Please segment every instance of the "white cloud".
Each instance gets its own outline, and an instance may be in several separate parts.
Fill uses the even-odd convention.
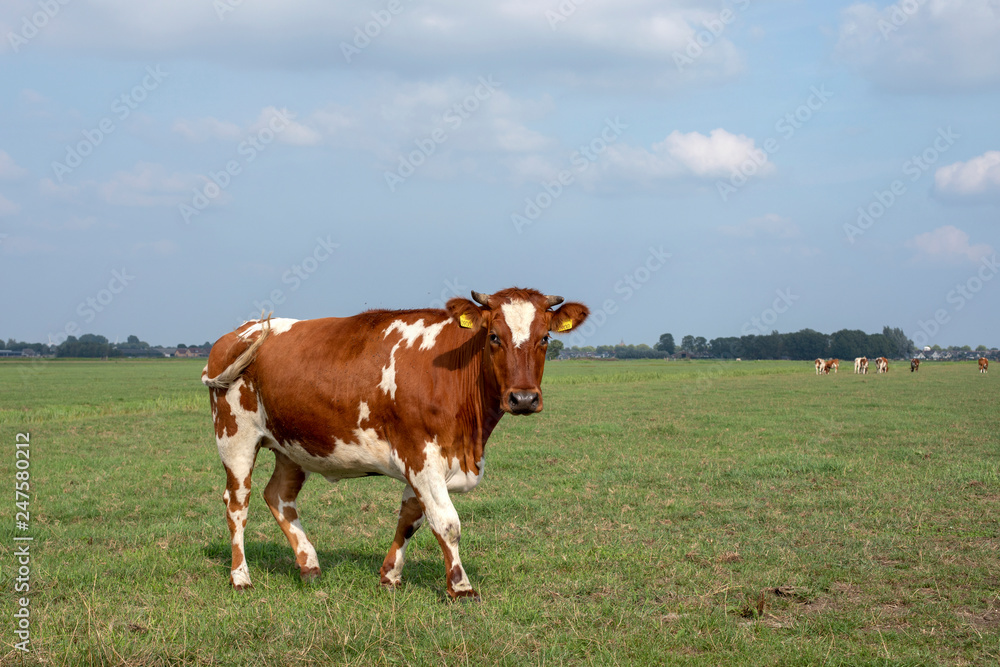
[[[17,165],[6,151],[0,150],[0,179],[7,180],[17,179],[27,173],[27,170]]]
[[[947,225],[922,234],[904,242],[905,247],[916,251],[915,259],[920,259],[939,262],[968,261],[977,262],[996,251],[988,244],[970,244],[970,238],[967,233],[951,225]]]
[[[213,117],[207,117],[202,119],[192,120],[179,119],[173,123],[172,130],[189,140],[200,142],[216,139],[231,141],[237,140],[246,133],[236,124],[228,121],[221,121]]]
[[[935,192],[948,198],[979,200],[1000,198],[1000,151],[987,151],[982,155],[971,159],[966,162],[958,162],[939,168],[935,173]]]
[[[120,171],[115,173],[110,180],[97,185],[97,190],[102,199],[111,205],[132,206],[152,206],[175,205],[190,197],[191,190],[199,183],[198,177],[190,174],[170,173],[161,165],[139,161],[131,171]]]
[[[21,206],[0,195],[0,217],[10,216],[15,214],[21,210]]]
[[[752,218],[740,225],[720,226],[719,231],[728,236],[747,239],[761,237],[769,237],[781,239],[797,238],[802,235],[797,223],[773,213],[758,217]]]
[[[286,109],[279,109],[273,106],[268,106],[261,110],[256,119],[243,127],[234,122],[220,120],[213,117],[207,117],[195,120],[177,119],[172,126],[173,131],[190,140],[200,142],[215,140],[235,142],[259,135],[262,131],[273,132],[275,140],[293,145],[310,146],[319,144],[322,140],[321,133],[294,120],[295,114]]]
[[[28,104],[40,104],[48,101],[48,99],[36,90],[32,89],[23,89],[19,96],[21,101]]]
[[[873,3],[855,3],[843,11],[836,51],[841,59],[884,88],[901,91],[965,90],[998,86],[1000,82],[1000,5],[994,0],[913,0],[896,3],[880,8]]]
[[[682,178],[713,179],[727,177],[738,169],[754,155],[766,157],[766,153],[755,145],[755,140],[742,134],[733,134],[722,128],[716,128],[707,135],[696,132],[682,133],[676,129],[662,141],[653,144],[648,148],[621,143],[609,145],[607,155],[598,161],[603,177],[628,180],[637,185],[652,186],[661,181]],[[753,165],[756,173],[764,175],[775,171],[772,163],[764,162],[762,166]]]
[[[39,183],[39,191],[43,196],[56,198],[66,200],[71,200],[82,192],[82,186],[65,183],[57,184],[51,178],[45,177]]]
[[[720,4],[714,0],[688,0],[666,3],[650,0],[589,0],[582,2],[512,0],[474,5],[448,0],[402,0],[399,12],[390,16],[383,3],[332,3],[322,0],[244,2],[219,15],[217,8],[231,3],[179,0],[137,3],[126,0],[80,1],[72,7],[72,21],[60,15],[50,20],[29,48],[142,59],[194,58],[244,66],[302,68],[335,66],[386,70],[467,72],[505,52],[507,65],[527,76],[580,78],[613,86],[640,86],[703,83],[731,76],[743,68],[742,57],[730,38],[730,25],[743,19],[740,3],[735,3],[733,21],[720,22]],[[16,32],[24,17],[39,11],[34,0],[6,0],[0,7],[0,25]],[[701,42],[694,64],[683,72],[676,66],[673,55]],[[0,52],[12,48],[5,38],[0,45]],[[355,50],[345,57],[343,44]],[[382,14],[381,25],[372,15]]]

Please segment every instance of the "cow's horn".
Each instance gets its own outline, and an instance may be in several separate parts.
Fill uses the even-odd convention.
[[[490,295],[477,292],[473,290],[471,294],[474,300],[481,305],[488,308],[489,304]]]
[[[563,302],[564,298],[560,296],[550,295],[546,295],[547,303],[547,307],[551,308]]]

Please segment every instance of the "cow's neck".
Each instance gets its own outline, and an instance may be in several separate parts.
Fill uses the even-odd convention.
[[[470,368],[477,379],[475,400],[478,408],[480,434],[483,446],[504,413],[501,407],[501,391],[492,371],[484,341],[484,345],[473,358]]]
[[[465,396],[464,404],[465,409],[461,411],[462,419],[460,426],[461,439],[474,450],[468,453],[478,462],[482,457],[486,442],[498,423],[503,414],[501,407],[501,392],[492,373],[487,355],[485,331],[463,344],[457,351],[460,357],[457,364],[460,380],[461,391]]]

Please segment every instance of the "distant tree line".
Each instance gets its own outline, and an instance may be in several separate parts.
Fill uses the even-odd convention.
[[[715,358],[774,359],[809,360],[819,358],[853,359],[864,356],[870,357],[909,358],[916,350],[913,343],[900,328],[885,326],[881,333],[869,334],[860,330],[843,329],[828,335],[811,329],[785,334],[774,331],[765,335],[749,335],[737,337],[721,337],[707,341],[702,337],[684,336],[679,349],[694,356]],[[673,338],[665,333],[657,345],[668,350]]]
[[[57,357],[88,358],[142,357],[162,357],[165,352],[131,334],[124,343],[112,343],[103,335],[87,333],[78,337],[70,336],[58,345],[49,345],[42,343],[30,343],[8,339],[5,345],[0,338],[0,348],[18,352],[28,349],[32,350],[38,355],[53,354]],[[213,346],[207,341],[203,346],[179,344],[176,348],[199,347],[209,349]]]
[[[783,334],[776,331],[765,335],[750,335],[735,337],[721,337],[708,340],[702,336],[684,335],[678,347],[672,334],[664,333],[653,347],[644,344],[632,345],[570,347],[566,349],[564,356],[592,356],[623,359],[670,357],[680,353],[691,357],[729,359],[741,358],[751,360],[772,359],[810,360],[820,358],[852,359],[863,356],[871,357],[908,358],[916,352],[914,344],[901,329],[886,326],[881,333],[868,334],[860,330],[842,329],[829,335],[809,329]]]

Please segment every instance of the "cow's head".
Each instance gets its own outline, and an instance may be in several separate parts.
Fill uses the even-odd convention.
[[[581,303],[567,303],[552,311],[563,301],[562,297],[544,295],[534,290],[509,288],[490,295],[472,291],[474,302],[464,298],[453,298],[447,302],[447,310],[460,326],[479,334],[483,342],[483,369],[492,379],[500,394],[501,408],[513,414],[529,414],[542,411],[542,398],[540,388],[550,333],[566,332],[581,325],[589,314],[589,309]]]

